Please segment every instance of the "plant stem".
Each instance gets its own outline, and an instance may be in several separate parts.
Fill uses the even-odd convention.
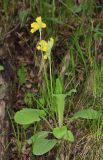
[[[41,40],[41,29],[39,29],[40,37],[40,42]]]
[[[50,55],[49,62],[49,66],[50,76],[50,80],[51,90],[51,94],[52,100],[51,100],[53,103],[53,86],[51,85],[53,85],[52,81],[53,83],[52,79],[52,75],[51,62],[51,57]]]

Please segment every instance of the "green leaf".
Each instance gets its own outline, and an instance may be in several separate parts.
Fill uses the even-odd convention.
[[[60,79],[58,78],[57,77],[56,81],[55,94],[62,94],[63,90],[63,87]]]
[[[47,131],[43,131],[39,132],[35,134],[30,138],[27,140],[28,145],[29,144],[33,144],[35,141],[35,140],[39,138],[40,139],[44,139],[48,136],[49,132]]]
[[[45,112],[42,110],[29,108],[25,108],[17,112],[16,113],[14,117],[15,122],[19,124],[25,125],[33,123],[36,121],[41,121],[39,120],[45,116]]]
[[[58,119],[59,127],[62,127],[63,123],[64,114],[65,100],[65,95],[63,94],[53,94],[53,95],[55,99],[54,98],[55,102],[55,109],[57,116],[58,114]]]
[[[6,16],[8,16],[9,7],[10,1],[9,0],[5,0],[3,1],[3,5],[4,11]]]
[[[26,103],[28,106],[32,106],[34,101],[34,94],[31,92],[26,92],[24,98],[25,105]]]
[[[0,66],[0,71],[3,71],[4,69],[4,68],[1,64]]]
[[[32,144],[33,146],[33,154],[36,155],[42,155],[48,152],[49,151],[56,145],[57,141],[56,139],[49,140],[45,138],[48,136],[49,132],[47,131],[42,131],[40,132],[39,132],[35,134],[28,140],[27,141],[28,144]]]
[[[74,142],[74,138],[73,134],[69,129],[68,131],[66,126],[62,126],[62,127],[59,128],[59,127],[54,128],[53,131],[53,135],[58,139],[62,139],[66,140],[70,142]]]
[[[64,139],[70,142],[74,142],[74,137],[73,133],[69,130],[68,130],[64,137]]]
[[[53,94],[54,102],[55,109],[54,107],[54,109],[56,113],[56,115],[58,119],[59,127],[62,127],[63,126],[64,114],[65,104],[65,100],[66,96],[69,96],[67,95],[71,96],[72,93],[77,91],[74,89],[70,90],[69,93],[65,94],[63,94],[63,87],[62,82],[58,77],[56,80],[55,94]]]
[[[18,69],[17,73],[19,84],[22,85],[26,82],[27,71],[25,67],[23,66],[22,66]]]
[[[61,126],[63,127],[57,127],[53,129],[53,135],[58,139],[62,139],[67,133],[67,127],[65,126]]]
[[[23,25],[25,24],[27,19],[30,14],[30,12],[25,10],[24,11],[20,11],[19,14],[19,20],[22,26]]]
[[[102,113],[93,109],[84,109],[80,111],[79,111],[73,115],[72,119],[82,118],[89,119],[96,119],[100,118],[102,114],[100,114]]]
[[[57,141],[56,139],[49,140],[47,139],[36,138],[35,143],[33,145],[33,154],[36,155],[42,155],[48,152],[49,151],[56,145]]]

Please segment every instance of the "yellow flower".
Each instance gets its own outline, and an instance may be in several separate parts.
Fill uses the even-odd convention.
[[[36,20],[37,22],[41,22],[42,21],[41,17],[37,17]]]
[[[38,30],[43,29],[41,28],[46,28],[46,24],[42,22],[42,18],[41,17],[37,17],[36,20],[36,22],[33,22],[31,25],[31,33],[33,33],[37,31]]]
[[[38,51],[39,50],[46,52],[48,51],[48,44],[45,40],[41,40],[37,45],[36,47]]]
[[[38,51],[39,50],[45,52],[45,54],[43,56],[44,59],[50,58],[51,49],[52,49],[54,43],[54,39],[52,38],[50,38],[50,41],[49,39],[47,43],[45,40],[41,40],[40,43],[39,41],[36,47]]]

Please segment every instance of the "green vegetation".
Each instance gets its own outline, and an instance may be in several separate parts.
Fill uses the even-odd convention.
[[[0,72],[4,70],[4,68],[1,64],[0,67]]]
[[[49,160],[51,155],[56,155],[51,159],[61,160],[62,156],[66,160],[102,160],[103,154],[102,144],[103,132],[103,61],[103,44],[103,24],[102,20],[103,4],[95,0],[83,0],[77,3],[75,0],[50,0],[52,1],[44,0],[29,0],[19,1],[10,0],[12,1],[5,0],[2,7],[4,12],[7,25],[10,21],[9,29],[13,25],[12,20],[17,24],[18,22],[19,26],[16,31],[19,47],[22,48],[19,55],[18,51],[18,58],[22,52],[24,52],[22,57],[19,61],[17,73],[17,83],[16,93],[20,92],[22,102],[20,108],[16,108],[16,112],[9,113],[13,115],[12,121],[13,133],[17,143],[19,159],[22,155],[22,149],[24,146],[29,147],[30,151],[29,155],[30,159],[45,159],[45,153],[48,160]],[[5,32],[8,30],[6,27]],[[21,8],[19,10],[17,6]],[[13,15],[10,18],[9,15]]]
[[[23,66],[22,66],[18,69],[17,73],[19,84],[22,85],[25,83],[26,83],[26,77],[27,71],[25,67]]]

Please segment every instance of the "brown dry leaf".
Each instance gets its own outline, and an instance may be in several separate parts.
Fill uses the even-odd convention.
[[[4,100],[0,100],[0,119],[4,119],[5,115],[5,104]]]

